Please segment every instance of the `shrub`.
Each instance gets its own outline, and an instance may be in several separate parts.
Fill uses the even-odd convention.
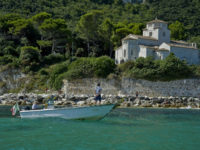
[[[31,63],[36,62],[40,62],[40,53],[38,48],[30,46],[25,46],[21,48],[20,58],[21,62],[24,66],[31,65]]]
[[[17,57],[18,57],[18,53],[16,49],[15,48],[11,46],[8,46],[4,48],[3,51],[4,55],[11,55]]]
[[[118,68],[117,69],[121,72],[125,72],[130,70],[135,66],[135,62],[133,61],[128,61],[126,62],[119,65],[118,64]]]
[[[65,72],[67,72],[68,68],[68,62],[65,62],[60,64],[54,65],[51,69],[52,71],[50,73],[50,86],[54,88],[55,89],[57,89],[57,82],[59,82],[57,78],[62,74]]]
[[[12,56],[8,55],[4,56],[0,56],[0,65],[5,65],[11,63],[13,60]]]
[[[114,72],[116,66],[114,62],[115,61],[110,58],[111,57],[105,56],[101,56],[103,57],[96,58],[95,63],[95,68],[94,66],[95,73],[94,71],[94,76],[98,77],[102,77],[104,78],[108,76],[109,74]]]
[[[43,75],[46,76],[50,74],[44,69],[41,69],[39,72],[40,75]]]
[[[165,60],[161,61],[160,66],[160,71],[163,76],[165,76],[166,79],[170,79],[174,78],[175,79],[188,77],[188,76],[192,75],[192,71],[188,65],[187,66],[186,62],[181,60],[176,57],[175,56],[173,53],[170,53],[170,54]]]
[[[95,58],[82,58],[75,60],[77,61],[72,62],[70,66],[69,65],[69,70],[66,74],[66,78],[71,79],[83,78],[94,77],[102,77],[104,78],[108,76],[109,74],[114,72],[115,66],[114,61],[110,58],[106,56],[101,56],[103,57]]]
[[[43,62],[43,64],[50,65],[61,62],[65,60],[65,57],[63,55],[59,54],[51,54],[49,55],[44,57]]]
[[[187,62],[182,61],[175,57],[176,56],[172,53],[170,53],[170,54],[166,59],[162,60],[154,60],[150,57],[144,58],[139,58],[134,62],[128,62],[119,66],[120,69],[121,67],[122,74],[127,77],[143,79],[150,80],[173,80],[182,78],[186,78],[194,74],[193,73],[192,69],[185,63]]]
[[[70,64],[69,68],[69,72],[66,75],[68,79],[83,78],[88,77],[92,77],[94,73],[94,70],[95,58],[80,58]]]

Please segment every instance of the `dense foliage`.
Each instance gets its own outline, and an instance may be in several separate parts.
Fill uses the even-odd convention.
[[[66,53],[67,50],[71,55],[86,56],[98,56],[107,55],[113,57],[114,55],[113,50],[120,45],[121,39],[129,33],[141,34],[146,22],[158,17],[160,19],[167,21],[172,32],[172,39],[196,41],[199,45],[200,23],[200,2],[196,0],[189,1],[187,0],[146,0],[146,3],[142,4],[137,4],[125,3],[121,0],[110,0],[106,1],[102,0],[88,0],[84,1],[80,0],[60,0],[56,1],[44,0],[18,0],[20,1],[12,0],[0,0],[0,46],[1,51],[6,46],[12,44],[16,48],[22,46],[35,46],[42,50],[42,55],[47,55],[54,52]]]
[[[110,58],[106,56],[101,56],[103,57],[95,58],[78,58],[73,60],[73,62],[70,62],[69,60],[52,66],[48,69],[41,69],[39,72],[40,76],[45,76],[46,80],[48,80],[50,81],[49,86],[55,89],[60,89],[62,85],[62,80],[65,79],[71,80],[76,79],[87,78],[91,77],[100,78],[106,78],[110,73],[114,73],[116,67],[113,60]]]
[[[118,68],[122,75],[129,77],[144,79],[156,81],[158,80],[165,81],[176,79],[187,78],[190,76],[194,75],[193,69],[186,64],[186,62],[182,61],[175,57],[175,56],[172,52],[166,59],[162,61],[160,60],[154,60],[150,57],[146,58],[139,58],[135,61],[130,61],[120,65],[119,66]]]
[[[194,75],[200,75],[200,70],[198,66],[188,67],[185,62],[179,60],[172,55],[163,61],[155,61],[150,58],[140,58],[134,62],[128,62],[119,66],[116,71],[114,61],[110,58],[114,58],[114,49],[121,45],[121,39],[129,34],[136,34],[141,35],[146,23],[156,18],[168,21],[171,32],[171,38],[175,40],[186,40],[192,42],[196,42],[200,47],[200,2],[197,0],[148,0],[143,4],[137,4],[125,3],[121,0],[58,0],[54,1],[50,0],[0,0],[0,65],[10,65],[21,68],[25,73],[34,74],[33,83],[37,80],[40,84],[47,85],[56,89],[60,88],[62,84],[62,79],[66,78],[71,79],[89,77],[107,77],[110,73],[137,78],[153,80],[168,80],[186,77]]]

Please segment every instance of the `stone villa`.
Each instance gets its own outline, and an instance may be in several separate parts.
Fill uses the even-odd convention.
[[[200,64],[200,52],[198,48],[197,47],[196,43],[188,43],[184,41],[176,41],[170,40],[170,31],[168,28],[168,23],[164,21],[156,19],[155,20],[148,22],[145,29],[143,31],[143,36],[131,34],[122,39],[122,46],[115,50],[115,63],[118,64],[125,62],[129,60],[134,60],[140,57],[144,57],[145,58],[149,56],[151,56],[155,59],[160,59],[162,60],[166,58],[169,54],[170,53],[174,53],[176,57],[177,57],[182,60],[186,60],[188,64]]]

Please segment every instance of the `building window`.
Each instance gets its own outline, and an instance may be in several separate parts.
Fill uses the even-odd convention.
[[[163,37],[165,37],[166,33],[164,31],[163,33]]]
[[[149,32],[149,36],[152,36],[152,32]]]
[[[126,57],[126,50],[124,50],[124,57]]]
[[[133,54],[133,48],[131,51],[131,57]]]

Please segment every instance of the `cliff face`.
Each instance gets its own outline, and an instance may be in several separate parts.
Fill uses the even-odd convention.
[[[22,73],[20,69],[6,68],[6,69],[1,67],[0,70],[0,95],[2,95],[2,94],[10,91],[11,90],[15,90],[19,88],[24,83],[24,79],[26,78],[25,74]]]

